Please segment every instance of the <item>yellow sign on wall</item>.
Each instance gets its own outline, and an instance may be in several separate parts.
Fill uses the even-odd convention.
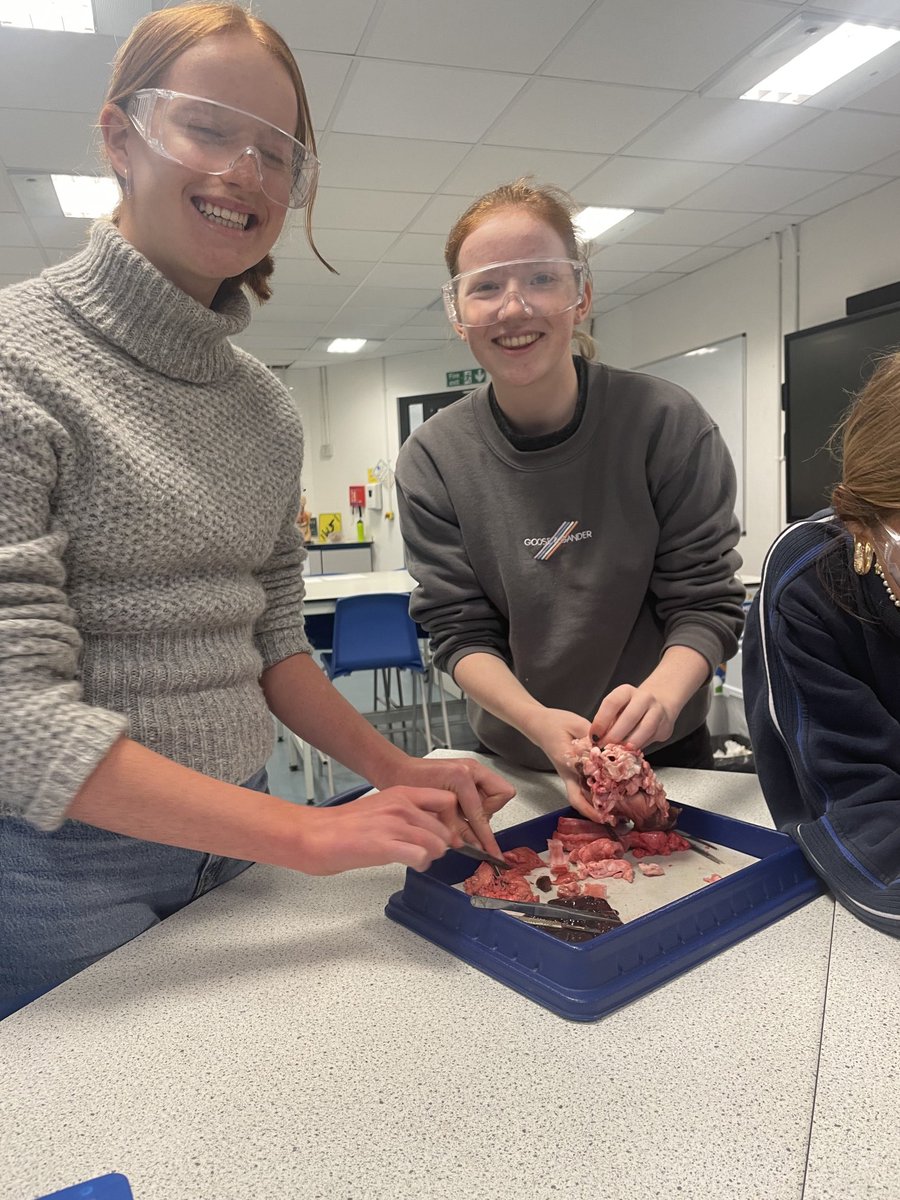
[[[342,528],[342,513],[320,513],[318,521],[318,539],[320,543],[324,543],[341,540]]]

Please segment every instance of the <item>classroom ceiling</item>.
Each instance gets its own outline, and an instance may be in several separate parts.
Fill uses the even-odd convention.
[[[632,207],[638,213],[593,246],[594,310],[598,315],[900,177],[900,47],[895,47],[802,106],[756,103],[736,98],[777,63],[799,51],[811,28],[848,19],[900,24],[900,0],[846,0],[803,5],[793,0],[371,0],[255,0],[252,9],[279,29],[296,53],[309,94],[323,170],[313,219],[317,245],[341,274],[333,276],[312,256],[297,215],[276,249],[275,298],[259,311],[240,343],[272,366],[313,366],[349,360],[323,351],[334,336],[366,337],[371,343],[357,357],[407,354],[447,345],[448,330],[439,301],[444,239],[453,221],[479,193],[523,173],[563,186],[585,205]],[[0,29],[0,286],[29,276],[71,254],[85,239],[88,222],[62,218],[46,178],[49,172],[99,173],[93,128],[115,47],[149,5],[138,0],[95,0],[98,35]]]

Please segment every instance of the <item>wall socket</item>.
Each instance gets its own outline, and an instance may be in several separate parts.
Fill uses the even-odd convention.
[[[331,443],[323,443],[320,447],[320,459],[330,459],[333,455],[333,448]]]

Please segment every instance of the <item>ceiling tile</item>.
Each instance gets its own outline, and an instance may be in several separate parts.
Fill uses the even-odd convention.
[[[695,96],[690,96],[651,130],[639,137],[628,146],[628,155],[712,162],[740,163],[752,155],[759,153],[782,137],[821,117],[822,113],[793,106]]]
[[[37,243],[25,219],[17,213],[0,213],[0,247],[35,247]]]
[[[628,242],[697,246],[706,245],[718,240],[757,219],[757,213],[705,212],[673,209],[649,221],[628,238]]]
[[[373,262],[357,262],[331,258],[331,263],[340,274],[333,275],[316,259],[300,259],[282,258],[276,250],[275,258],[276,266],[275,279],[277,283],[300,286],[307,290],[309,285],[328,287],[333,284],[351,289],[365,278],[372,269]]]
[[[40,273],[46,265],[43,252],[38,249],[0,246],[0,275],[10,275],[31,277]]]
[[[568,190],[598,168],[606,160],[603,156],[551,150],[483,144],[474,148],[446,181],[445,189],[456,194],[468,194],[474,197],[521,176],[532,175],[540,182],[553,184]]]
[[[719,163],[709,163],[616,156],[581,183],[575,191],[576,198],[582,203],[639,208],[662,208],[675,204],[728,170],[726,165]]]
[[[787,207],[804,196],[840,181],[841,173],[833,172],[754,166],[736,166],[716,180],[698,190],[680,204],[682,208],[733,211],[771,211]]]
[[[435,234],[406,233],[397,240],[384,257],[384,261],[389,262],[432,265],[443,262],[444,236]]]
[[[267,313],[266,319],[257,327],[267,335],[271,337],[270,326],[287,321],[291,326],[303,327],[326,323],[336,315],[344,305],[341,299],[322,304],[316,304],[311,300],[306,303],[297,303],[284,300],[276,293],[275,297],[266,305]]]
[[[334,122],[337,132],[364,133],[413,138],[427,138],[470,143],[480,140],[485,131],[526,82],[525,76],[376,60],[359,61]]]
[[[321,129],[328,121],[353,60],[351,55],[328,54],[297,50],[295,54],[300,70],[308,100],[314,126]]]
[[[409,340],[443,342],[449,345],[456,341],[456,337],[448,324],[445,320],[442,325],[437,323],[419,326],[407,321],[399,331],[399,336]]]
[[[416,288],[430,290],[434,299],[446,277],[446,270],[441,263],[430,265],[417,265],[380,262],[373,270],[367,280],[367,284],[387,287]]]
[[[95,114],[83,112],[58,112],[0,109],[0,159],[10,170],[37,171],[64,173],[101,173],[101,162],[93,129]]]
[[[247,336],[255,343],[269,345],[300,345],[308,342],[311,330],[318,330],[319,325],[324,325],[333,313],[319,322],[299,319],[276,322],[255,323],[250,326]]]
[[[381,339],[407,322],[415,310],[401,309],[388,311],[377,307],[342,311],[328,325],[326,331],[329,337],[359,337]]]
[[[644,276],[637,281],[624,287],[623,291],[632,295],[641,295],[657,289],[680,278],[681,273],[652,273]]]
[[[900,152],[878,161],[867,168],[867,173],[895,177],[900,176]]]
[[[900,116],[837,111],[824,114],[814,124],[787,137],[754,158],[754,163],[777,166],[809,167],[840,171],[858,171],[894,152],[900,143]]]
[[[357,289],[350,284],[322,282],[302,285],[287,283],[276,269],[273,285],[276,293],[274,299],[258,310],[255,320],[267,318],[269,313],[276,309],[293,311],[302,306],[322,308],[343,304]],[[366,264],[367,269],[371,269],[371,264]],[[336,278],[327,275],[327,279]]]
[[[470,147],[464,143],[337,133],[331,131],[321,145],[321,183],[330,187],[357,187],[363,182],[368,189],[395,191],[433,191],[440,187],[450,171],[464,158]]]
[[[599,313],[610,311],[623,305],[635,301],[634,295],[620,295],[613,294],[601,297],[595,303],[593,307],[593,311]]]
[[[425,326],[434,328],[441,327],[450,329],[446,316],[442,300],[439,296],[427,309],[419,312],[407,322],[409,326]]]
[[[680,0],[663,4],[656,0],[608,0],[597,7],[546,65],[542,74],[692,91],[788,16],[784,9],[772,5],[743,3],[739,0]]]
[[[265,0],[260,6],[260,14],[275,27],[292,48],[351,54],[356,52],[364,31],[378,0],[303,0],[302,5],[293,0]]]
[[[248,330],[240,335],[239,344],[250,343],[256,346],[266,347],[281,346],[302,346],[309,343],[322,332],[323,323],[292,324],[291,336],[287,338],[282,338],[267,336],[263,326],[255,327],[251,325]]]
[[[675,260],[671,265],[673,269],[686,274],[706,267],[734,253],[733,248],[720,247],[704,247],[694,251],[683,258]]]
[[[0,164],[0,212],[13,212],[18,211],[18,204],[9,178],[5,169]]]
[[[638,135],[682,98],[681,92],[558,79],[538,78],[533,80],[502,117],[491,127],[487,140],[492,144],[543,148],[605,154],[614,153]]]
[[[362,285],[346,303],[345,312],[351,308],[378,307],[406,308],[418,311],[432,303],[436,297],[435,288],[393,287],[374,282]]]
[[[361,49],[362,54],[369,57],[483,68],[495,71],[534,72],[590,6],[591,0],[555,0],[552,4],[530,5],[526,21],[513,17],[509,3],[485,4],[483,0],[455,0],[451,6],[444,0],[386,0]]]
[[[861,195],[887,184],[888,180],[880,176],[865,174],[847,175],[839,182],[787,206],[793,214],[798,214],[806,217],[820,214]]]
[[[89,112],[93,121],[102,104],[111,61],[116,50],[116,40],[111,37],[54,31],[4,28],[1,35],[3,68],[0,72],[0,108],[27,108],[65,112]],[[40,62],[40,71],[35,70],[35,62]]]
[[[801,222],[803,218],[789,214],[769,214],[746,225],[742,228],[718,239],[721,245],[736,248],[743,248],[757,243],[774,233],[782,231]]]
[[[47,265],[52,266],[66,261],[72,257],[73,252],[71,248],[67,247],[61,247],[43,246],[42,252],[47,261]]]
[[[594,292],[602,294],[607,292],[624,291],[626,286],[635,282],[641,278],[644,273],[639,271],[632,272],[605,270],[592,270],[592,275]]]
[[[322,188],[318,191],[315,207],[315,229],[363,229],[399,232],[403,230],[420,211],[429,198],[428,194],[333,188]]]
[[[604,248],[592,260],[592,268],[601,266],[603,270],[624,271],[659,271],[685,255],[685,247],[681,245],[644,245],[622,242]]]
[[[436,234],[446,237],[455,222],[472,202],[473,198],[469,196],[445,195],[438,195],[428,203],[410,227],[410,232]]]
[[[878,20],[897,22],[899,16],[898,11],[897,0],[815,0],[814,7],[823,11],[843,15],[851,19],[863,17]],[[791,0],[796,4],[802,0]]]
[[[400,337],[392,337],[384,343],[383,352],[385,357],[418,353],[425,353],[432,350],[439,350],[445,348],[445,343],[439,339],[432,342],[421,342],[404,340]]]
[[[30,222],[41,245],[67,248],[72,251],[80,250],[87,245],[92,221],[85,219],[58,217],[31,217]]]
[[[60,221],[65,221],[56,192],[49,173],[35,173],[11,172],[8,177],[10,183],[26,216],[30,219],[41,217],[50,218]]]
[[[853,110],[862,110],[887,114],[900,114],[900,73],[884,81],[864,94],[855,96],[852,101],[844,107]]]
[[[328,261],[345,258],[352,260],[378,262],[397,236],[394,232],[353,230],[340,230],[324,229],[316,232],[315,239],[320,251]]]

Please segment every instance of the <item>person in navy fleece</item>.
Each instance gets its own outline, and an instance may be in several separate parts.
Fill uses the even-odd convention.
[[[745,704],[760,782],[775,824],[793,837],[839,901],[860,919],[893,936],[900,936],[900,352],[883,358],[834,437],[842,449],[842,480],[833,491],[831,508],[788,527],[771,546],[745,632],[743,666]]]

